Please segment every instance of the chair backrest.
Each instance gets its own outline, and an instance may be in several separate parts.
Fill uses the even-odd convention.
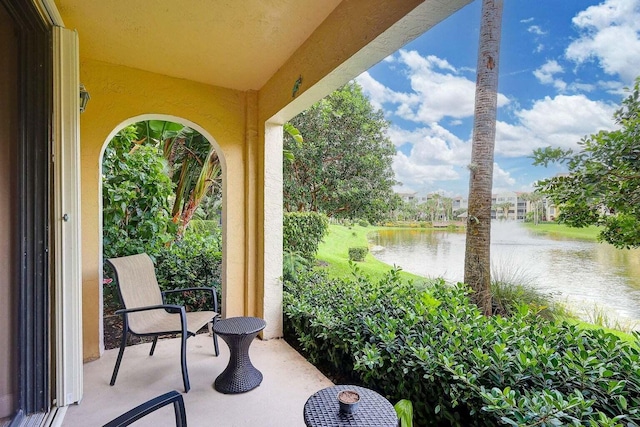
[[[187,427],[186,412],[182,395],[176,391],[172,391],[150,400],[130,410],[124,414],[104,425],[103,427],[123,427],[128,426],[149,414],[169,404],[173,404],[174,408],[176,427]]]
[[[115,273],[120,296],[123,304],[126,309],[163,304],[162,295],[155,274],[155,268],[151,259],[145,252],[141,254],[109,259],[107,261],[112,267]],[[140,313],[131,313],[128,317],[129,325],[132,330],[136,330],[137,325],[146,315],[144,311]]]

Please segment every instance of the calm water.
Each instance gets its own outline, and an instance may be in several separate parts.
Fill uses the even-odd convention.
[[[587,242],[566,239],[562,240],[538,235],[515,222],[493,222],[491,244],[492,270],[518,270],[531,280],[533,286],[545,292],[553,294],[556,299],[567,303],[576,311],[592,311],[595,305],[610,317],[616,317],[624,322],[640,327],[640,250],[619,250],[608,244]],[[464,268],[465,234],[457,232],[418,230],[404,230],[398,231],[382,230],[371,239],[373,256],[389,265],[396,265],[409,272],[426,277],[443,277],[450,281],[462,281]]]

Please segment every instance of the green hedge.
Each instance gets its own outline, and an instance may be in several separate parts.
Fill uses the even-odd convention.
[[[493,426],[498,425],[538,425],[637,426],[640,420],[640,349],[602,330],[583,330],[567,324],[553,324],[532,314],[524,307],[511,318],[483,316],[469,300],[467,288],[463,285],[451,286],[436,280],[431,288],[421,290],[400,280],[397,271],[392,271],[380,281],[372,281],[357,274],[351,279],[329,280],[317,274],[305,277],[295,283],[285,283],[285,336],[296,341],[312,363],[328,366],[337,374],[356,374],[363,385],[377,390],[395,402],[401,399],[412,400],[415,411],[415,425]]]
[[[326,215],[315,212],[290,212],[284,214],[283,221],[283,252],[296,253],[300,255],[308,261],[314,261],[318,247],[328,230],[328,219]]]

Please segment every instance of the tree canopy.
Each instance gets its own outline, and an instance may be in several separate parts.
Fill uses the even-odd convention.
[[[584,227],[590,225],[597,225],[603,227],[599,238],[620,248],[640,247],[640,78],[638,78],[628,97],[623,100],[620,109],[615,112],[614,119],[619,128],[612,131],[602,131],[582,139],[579,143],[580,148],[577,152],[550,147],[535,150],[533,154],[534,165],[547,165],[552,162],[567,164],[568,173],[544,180],[537,183],[538,190],[549,197],[560,209],[559,221],[574,227]]]
[[[288,134],[285,140],[285,153],[290,153],[284,165],[284,207],[286,211],[315,211],[325,213],[328,217],[349,218],[364,218],[374,222],[379,219],[393,207],[390,201],[397,200],[391,187],[396,183],[391,165],[396,149],[386,134],[389,124],[380,110],[375,110],[357,83],[349,83],[289,121],[304,137],[303,143]]]

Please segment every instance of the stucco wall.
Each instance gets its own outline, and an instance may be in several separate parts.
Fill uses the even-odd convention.
[[[246,144],[257,144],[255,136],[248,138],[245,131],[247,110],[255,109],[255,96],[249,98],[254,103],[253,107],[247,108],[247,93],[214,87],[125,67],[81,58],[80,79],[92,96],[87,109],[81,116],[81,151],[83,270],[83,308],[84,360],[90,360],[100,356],[101,291],[100,276],[102,259],[100,251],[101,217],[99,194],[101,153],[107,140],[113,132],[143,115],[156,114],[178,119],[182,118],[198,126],[212,137],[223,161],[223,221],[224,227],[223,244],[223,292],[225,316],[257,314],[253,303],[250,307],[246,302],[248,293],[255,295],[255,283],[248,283],[248,270],[253,269],[244,262],[248,255],[255,252],[255,239],[244,235],[248,212],[255,211],[255,198],[245,196],[248,181],[256,182],[250,168],[245,167]]]

